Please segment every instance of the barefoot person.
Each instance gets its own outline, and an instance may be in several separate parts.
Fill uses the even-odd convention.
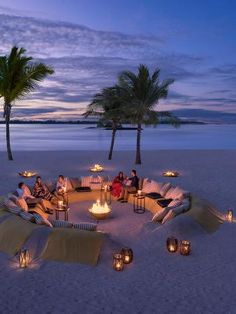
[[[137,175],[136,170],[133,169],[131,172],[131,177],[127,179],[127,182],[123,185],[121,193],[121,197],[117,200],[120,201],[123,203],[127,202],[128,198],[128,193],[132,193],[137,191],[139,187],[139,179]]]
[[[25,199],[26,203],[30,206],[39,204],[46,213],[53,213],[53,211],[52,210],[47,208],[43,199],[41,198],[37,198],[32,195],[30,189],[26,186],[24,182],[20,182],[18,185],[17,192],[19,197]]]
[[[120,171],[119,173],[114,179],[112,183],[112,193],[111,191],[112,196],[117,197],[119,198],[121,194],[123,185],[124,183],[125,178],[123,172]]]

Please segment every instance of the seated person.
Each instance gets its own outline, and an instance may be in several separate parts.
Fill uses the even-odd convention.
[[[136,170],[133,169],[131,172],[131,177],[127,179],[127,182],[123,185],[121,193],[121,197],[117,200],[120,201],[123,203],[127,202],[128,198],[128,193],[136,192],[139,188],[139,178],[137,176]]]
[[[116,177],[114,179],[112,183],[112,190],[111,194],[115,197],[120,197],[123,185],[125,178],[123,172],[120,171]]]
[[[67,196],[66,192],[67,194],[68,187],[67,185],[68,179],[63,176],[64,175],[59,175],[57,180],[56,187],[56,192],[55,194],[58,199],[63,200],[63,202],[68,203]]]
[[[53,214],[53,211],[47,208],[45,204],[43,199],[41,198],[37,198],[32,195],[29,188],[23,183],[25,182],[20,182],[18,185],[17,192],[19,197],[25,199],[26,203],[30,206],[31,205],[35,205],[40,204],[43,210],[47,213]]]
[[[40,198],[45,199],[51,202],[55,202],[55,196],[51,193],[50,192],[46,184],[44,184],[40,176],[37,176],[36,179],[33,189],[32,195],[36,198]]]

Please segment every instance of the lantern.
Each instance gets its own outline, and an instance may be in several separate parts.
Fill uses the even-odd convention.
[[[227,221],[232,222],[233,220],[233,210],[228,210],[226,216]]]
[[[124,247],[126,248],[122,248],[121,253],[123,260],[124,263],[126,264],[130,264],[133,260],[133,252],[131,248]]]
[[[61,209],[62,209],[63,205],[63,201],[61,200],[59,200],[58,203],[58,208]]]
[[[30,261],[30,257],[29,252],[27,249],[24,249],[20,251],[19,256],[19,266],[20,268],[24,268],[28,267]]]
[[[176,252],[178,249],[178,240],[176,238],[172,237],[168,238],[167,239],[167,243],[166,241],[167,249],[168,251],[172,253]]]
[[[141,196],[142,192],[142,190],[138,190],[137,192],[138,196]]]
[[[113,269],[117,271],[122,271],[124,268],[124,264],[122,256],[120,253],[116,253],[114,254],[113,255]]]
[[[182,240],[180,243],[180,253],[181,255],[185,255],[185,256],[189,255],[191,250],[190,241],[186,240]]]

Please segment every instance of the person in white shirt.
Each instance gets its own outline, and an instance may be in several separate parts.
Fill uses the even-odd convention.
[[[32,195],[30,189],[26,186],[24,182],[20,182],[18,185],[18,186],[17,190],[16,190],[19,197],[25,199],[26,203],[30,206],[31,205],[35,205],[40,204],[43,209],[46,213],[48,213],[52,214],[54,212],[46,207],[42,198],[37,198]]]
[[[63,175],[59,175],[57,180],[56,189],[59,194],[63,194],[67,192],[67,177],[66,179]]]

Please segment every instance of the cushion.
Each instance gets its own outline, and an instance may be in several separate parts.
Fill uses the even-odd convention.
[[[184,199],[183,199],[181,203],[182,204],[178,206],[172,209],[172,210],[175,215],[178,215],[185,212],[189,210],[190,206],[190,199],[188,198]]]
[[[51,193],[55,191],[56,189],[56,181],[54,180],[48,179],[50,180],[45,181],[45,183]]]
[[[20,218],[21,216],[24,220],[28,221],[35,222],[35,218],[33,214],[23,211],[21,211],[19,215],[20,215]]]
[[[90,185],[91,179],[92,181],[92,176],[84,176],[86,177],[81,177],[81,187],[89,187]]]
[[[166,214],[162,220],[162,224],[163,224],[172,219],[176,216],[173,210],[169,210],[167,214]]]
[[[73,224],[67,221],[57,220],[53,220],[52,223],[53,227],[58,228],[70,228],[74,225]]]
[[[32,195],[30,188],[26,185],[25,186],[25,194],[28,195]]]
[[[161,188],[159,193],[160,193],[164,198],[167,192],[171,187],[171,184],[169,183],[165,183]]]
[[[82,187],[82,186],[75,189],[77,192],[91,192],[91,188],[89,186],[85,187],[86,186]]]
[[[172,199],[159,199],[161,200],[157,200],[157,204],[162,207],[166,207],[171,203]]]
[[[68,192],[70,191],[73,191],[74,189],[72,183],[68,177],[67,179],[66,183],[67,181],[66,188]]]
[[[186,191],[179,187],[178,188],[177,186],[173,192],[173,199],[179,199],[181,200],[185,198],[190,196],[190,192]]]
[[[42,216],[37,213],[34,213],[33,215],[35,219],[36,224],[43,225],[45,225],[49,227],[53,227],[53,226],[50,221],[46,218]]]
[[[158,199],[162,197],[159,193],[153,192],[145,194],[146,197],[153,199]]]
[[[97,182],[99,183],[97,183],[91,182],[90,185],[91,190],[101,190],[102,186],[102,183]]]
[[[15,202],[14,202],[8,198],[4,198],[4,204],[8,211],[14,214],[18,214],[17,215],[23,210],[21,208],[17,206]]]
[[[90,183],[102,183],[103,182],[103,178],[100,176],[91,176],[91,180]]]
[[[173,200],[169,203],[168,208],[170,209],[175,208],[181,205],[182,205],[182,201],[177,199]]]
[[[80,179],[76,178],[70,178],[70,181],[74,190],[79,187],[80,187],[81,183]]]
[[[96,231],[97,227],[97,224],[93,223],[90,223],[83,222],[75,224],[74,223],[73,227],[81,230],[94,231]]]
[[[158,183],[156,181],[152,180],[150,182],[146,182],[143,186],[142,192],[147,193],[149,193],[154,192],[159,193],[160,187]]]
[[[168,208],[164,208],[160,211],[158,211],[154,216],[153,215],[152,222],[161,222],[162,220],[168,212]]]
[[[16,201],[16,205],[25,211],[29,211],[27,210],[29,209],[27,204],[24,198],[20,198],[18,197]]]
[[[176,189],[175,187],[170,187],[168,191],[166,192],[165,197],[166,198],[176,199],[175,198],[175,193],[174,193]]]

